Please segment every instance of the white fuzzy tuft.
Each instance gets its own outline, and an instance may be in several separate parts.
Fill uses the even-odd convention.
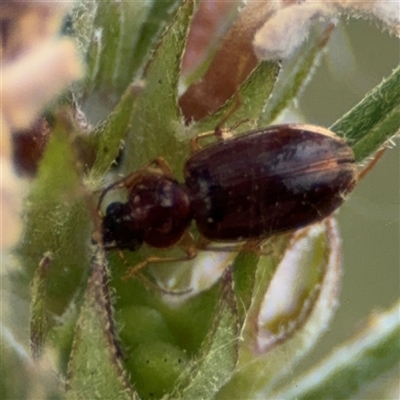
[[[324,3],[304,3],[287,7],[276,13],[270,18],[256,34],[253,43],[257,57],[263,60],[285,59],[292,55],[307,37],[311,24],[318,19],[326,19],[332,16],[335,10],[331,5]]]

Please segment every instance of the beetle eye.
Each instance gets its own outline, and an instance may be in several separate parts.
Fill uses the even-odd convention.
[[[106,210],[106,213],[103,219],[102,229],[103,241],[104,246],[109,249],[113,248],[126,249],[133,251],[140,247],[143,242],[143,231],[137,227],[136,221],[132,219],[129,210],[125,204],[120,202],[114,202],[109,204]]]
[[[108,205],[106,209],[105,215],[108,216],[115,214],[117,214],[123,210],[124,206],[124,204],[120,202],[113,202]]]

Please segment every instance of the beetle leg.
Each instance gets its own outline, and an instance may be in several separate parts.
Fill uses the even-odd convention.
[[[165,175],[169,177],[173,177],[173,173],[167,161],[162,157],[157,157],[151,161],[143,167],[140,169],[143,170],[150,169],[153,165],[157,168]]]
[[[214,243],[212,241],[202,236],[200,236],[197,240],[196,244],[196,248],[199,250],[203,251],[222,252],[236,252],[240,251],[241,244],[231,245],[224,245],[220,246],[210,245],[210,243]]]
[[[364,178],[374,167],[377,162],[378,162],[385,152],[386,151],[386,147],[382,147],[384,148],[379,149],[373,157],[368,163],[361,171],[358,175],[358,180],[360,180]]]
[[[235,252],[237,253],[241,251],[242,249],[240,245],[228,245],[224,246],[209,246],[202,248],[198,249],[202,251],[219,252],[228,252],[230,253]]]
[[[274,251],[273,247],[269,246],[270,247],[266,250],[263,249],[263,244],[267,241],[264,239],[255,239],[257,240],[253,240],[246,242],[243,246],[242,251],[245,251],[250,252],[258,256],[269,256],[273,255]]]
[[[104,215],[103,214],[101,211],[101,205],[103,201],[104,198],[108,192],[117,188],[118,186],[123,180],[121,180],[116,182],[115,182],[108,186],[104,189],[102,190],[98,200],[96,209],[100,217],[103,218]]]
[[[155,283],[153,282],[144,275],[138,272],[134,272],[134,276],[130,276],[130,270],[128,270],[128,273],[122,277],[122,280],[127,280],[133,278],[137,279],[140,281],[147,287],[158,292],[169,295],[183,295],[188,293],[192,290],[191,289],[179,291],[172,291],[164,289]],[[143,263],[141,263],[130,269],[134,269],[142,264]],[[142,266],[145,267],[146,265]]]
[[[187,259],[191,259],[195,257],[197,255],[198,245],[192,235],[189,231],[185,231],[182,237],[178,243],[177,245],[186,253],[188,257]]]
[[[225,129],[221,128],[221,123],[213,130],[200,133],[191,139],[190,144],[191,154],[195,153],[202,149],[202,147],[199,142],[202,139],[208,137],[213,136],[217,138],[217,140],[222,141],[233,137],[232,133],[240,124],[246,123],[250,121],[249,119],[245,119],[237,122],[230,128]]]
[[[140,179],[141,174],[143,173],[143,169],[134,172],[123,178],[122,179],[111,184],[104,189],[102,191],[98,200],[97,206],[97,210],[102,218],[102,216],[103,216],[100,210],[102,202],[103,202],[104,198],[109,191],[118,189],[127,188],[133,185],[136,181]]]
[[[211,241],[201,236],[198,241],[196,246],[198,250],[204,251],[221,252],[234,252],[238,253],[243,251],[252,253],[258,256],[269,256],[274,253],[272,249],[265,251],[262,247],[263,243],[265,243],[265,239],[252,240],[241,244],[236,244],[221,246],[210,245]]]
[[[215,136],[219,140],[225,140],[233,136],[232,131],[236,128],[243,123],[248,122],[249,119],[242,120],[233,125],[233,127],[227,129],[221,128],[240,106],[243,102],[240,93],[237,92],[234,97],[231,105],[225,113],[222,119],[219,123],[214,130],[204,132],[199,134],[192,138],[190,142],[190,146],[192,154],[198,151],[202,148],[199,143],[199,140],[206,137]]]
[[[189,293],[192,289],[181,291],[172,291],[166,290],[160,287],[145,276],[139,272],[142,268],[146,267],[147,263],[151,261],[147,259],[142,263],[137,264],[132,268],[121,250],[118,250],[118,254],[123,264],[128,268],[128,272],[122,278],[122,280],[127,280],[134,277],[134,278],[139,280],[146,286],[152,289],[164,293],[162,294],[175,295],[181,295]],[[136,270],[133,272],[132,274],[132,270]]]
[[[129,268],[127,272],[122,279],[125,280],[135,277],[139,272],[141,270],[147,266],[152,263],[177,262],[190,260],[196,257],[197,251],[196,244],[192,236],[189,232],[185,232],[178,245],[186,254],[185,256],[177,257],[161,257],[151,256],[147,258],[142,262],[137,264],[133,267]]]
[[[192,154],[198,152],[202,147],[199,142],[201,139],[215,135],[215,130],[211,130],[213,131],[208,131],[198,134],[190,140],[190,146],[191,152]]]
[[[234,131],[237,127],[244,123],[248,122],[251,120],[248,118],[241,120],[237,121],[235,124],[228,129],[221,129],[221,125],[222,127],[229,119],[240,107],[243,103],[242,95],[238,90],[233,97],[232,102],[232,103],[229,108],[225,111],[225,114],[215,129],[216,136],[218,136],[217,133],[221,132],[223,136],[224,132],[225,131],[230,132]]]
[[[228,120],[238,109],[243,103],[242,96],[240,92],[236,91],[234,95],[232,100],[232,104],[229,107],[225,112],[223,116],[216,129],[220,129],[221,126],[225,124]],[[238,68],[241,69],[243,68]]]
[[[191,139],[190,144],[191,153],[195,153],[202,149],[202,147],[199,142],[202,139],[213,136],[217,138],[217,140],[222,141],[232,137],[233,136],[230,129],[221,129],[218,125],[214,130],[203,132],[198,134],[194,137]]]
[[[139,272],[150,264],[159,263],[172,262],[176,262],[187,261],[193,259],[197,255],[197,251],[193,253],[188,253],[182,257],[160,257],[152,256],[147,258],[142,262],[137,264],[133,267],[129,268],[126,274],[122,278],[122,280],[127,280],[138,276]]]
[[[247,118],[246,119],[240,120],[233,125],[230,129],[230,131],[234,131],[235,130],[241,125],[245,123],[250,123],[251,121],[251,119]]]
[[[137,180],[139,182],[144,171],[149,170],[154,166],[158,169],[165,175],[172,178],[173,174],[169,165],[165,159],[161,157],[158,157],[146,164],[140,169],[117,181],[111,184],[104,189],[102,191],[98,200],[97,207],[97,211],[102,218],[103,216],[100,210],[104,198],[109,191],[124,188],[128,188],[136,184]]]

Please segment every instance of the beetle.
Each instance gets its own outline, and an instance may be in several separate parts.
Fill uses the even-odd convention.
[[[332,214],[342,204],[357,182],[357,168],[353,151],[343,140],[327,129],[312,125],[298,124],[284,124],[256,130],[231,138],[220,140],[195,152],[186,160],[184,168],[184,184],[174,179],[167,163],[159,158],[105,189],[99,198],[99,208],[107,191],[124,187],[127,192],[127,202],[113,202],[107,207],[102,223],[102,238],[105,249],[136,250],[143,244],[158,248],[168,248],[179,244],[186,253],[184,258],[168,258],[150,257],[132,269],[131,276],[150,262],[172,261],[193,258],[199,248],[187,230],[194,219],[200,235],[208,241],[223,242],[234,242],[252,240],[263,240],[273,235],[295,230],[320,221]],[[197,143],[196,137],[192,143],[193,149]]]

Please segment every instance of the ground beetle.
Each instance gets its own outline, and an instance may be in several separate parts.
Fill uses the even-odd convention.
[[[221,242],[232,242],[256,239],[261,240],[277,234],[294,230],[320,221],[334,212],[342,203],[357,181],[357,169],[353,152],[346,142],[327,129],[311,125],[287,124],[255,130],[239,136],[221,140],[192,154],[186,161],[184,168],[185,183],[180,183],[174,179],[166,162],[159,158],[125,178],[107,187],[100,196],[99,207],[106,193],[114,188],[127,188],[127,202],[112,202],[106,209],[102,227],[103,243],[106,249],[135,250],[144,243],[157,248],[166,248],[178,244],[186,253],[185,259],[195,257],[198,247],[188,231],[191,221],[195,219],[200,234],[207,240]],[[132,275],[149,262],[172,261],[178,258],[151,257],[132,269]],[[196,138],[192,143],[194,147],[197,142]]]

